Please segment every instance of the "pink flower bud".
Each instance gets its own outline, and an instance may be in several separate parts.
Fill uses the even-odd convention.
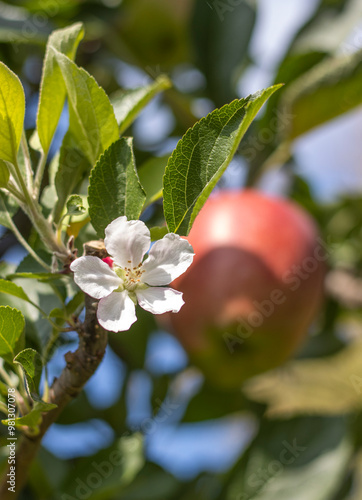
[[[113,259],[110,257],[105,257],[107,258],[103,258],[102,261],[105,262],[112,270],[113,264]]]

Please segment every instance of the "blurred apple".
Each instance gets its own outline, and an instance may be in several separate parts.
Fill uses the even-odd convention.
[[[255,190],[249,189],[242,191],[220,191],[209,198],[196,219],[188,238],[195,251],[195,260],[187,272],[170,285],[183,292],[185,304],[178,314],[168,314],[167,319],[171,324],[171,328],[188,353],[193,363],[201,369],[210,382],[225,388],[237,388],[245,379],[281,364],[297,351],[306,335],[321,302],[327,254],[314,223],[308,214],[292,202],[282,199],[270,197]]]

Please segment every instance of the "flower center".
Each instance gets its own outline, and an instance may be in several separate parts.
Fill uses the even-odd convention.
[[[132,291],[134,290],[141,285],[141,279],[142,275],[145,271],[142,268],[142,263],[139,263],[138,266],[133,267],[125,267],[123,271],[124,286],[128,291]],[[131,264],[131,261],[128,261],[129,264]]]

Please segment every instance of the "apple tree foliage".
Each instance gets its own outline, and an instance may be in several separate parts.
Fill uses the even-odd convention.
[[[86,225],[88,219],[97,236],[104,239],[104,228],[117,217],[125,216],[130,220],[138,219],[142,213],[146,198],[154,194],[147,185],[142,186],[138,176],[131,138],[123,137],[123,133],[155,93],[171,85],[166,78],[141,89],[134,95],[125,94],[117,104],[122,109],[117,118],[113,107],[106,93],[89,73],[74,62],[77,47],[84,34],[82,23],[78,23],[56,31],[49,36],[44,59],[36,126],[29,145],[24,131],[25,97],[21,81],[4,63],[0,64],[0,105],[2,134],[0,140],[2,217],[30,253],[26,272],[16,272],[1,281],[0,292],[22,299],[33,306],[48,325],[38,342],[37,349],[26,347],[25,320],[21,310],[5,306],[0,307],[1,332],[0,345],[4,375],[17,378],[16,387],[23,406],[14,420],[15,427],[27,435],[37,435],[43,412],[52,410],[57,406],[50,402],[48,379],[43,390],[39,388],[42,369],[62,333],[76,328],[83,301],[71,278],[68,266],[76,256],[72,226],[80,216]],[[162,191],[166,224],[169,231],[187,235],[194,219],[230,162],[246,130],[262,106],[279,86],[275,86],[243,99],[237,100],[216,110],[196,124],[183,136],[166,166]],[[47,187],[52,196],[45,206],[39,198],[48,154],[66,99],[69,110],[69,126],[53,168],[53,178]],[[49,291],[59,302],[58,307],[46,312],[23,291],[27,286],[17,284],[19,279],[37,280],[49,285]],[[41,239],[44,255],[24,241],[11,218],[10,203],[13,211],[16,205],[27,214],[34,227],[34,236]],[[29,152],[31,147],[39,152],[39,163],[34,167]],[[88,197],[80,194],[82,185],[89,180]],[[31,266],[38,264],[45,272],[31,272]],[[2,410],[7,407],[3,401]]]
[[[16,388],[17,412],[14,423],[18,439],[35,440],[48,416],[59,409],[52,399],[52,381],[48,375],[48,364],[57,350],[76,339],[84,322],[85,295],[75,286],[68,266],[87,242],[104,239],[104,227],[120,215],[147,221],[154,242],[167,232],[188,235],[196,216],[236,154],[248,163],[247,183],[252,186],[264,173],[282,164],[294,166],[293,149],[297,137],[361,105],[362,63],[361,50],[338,52],[339,36],[352,30],[355,17],[353,1],[321,2],[311,18],[294,37],[276,71],[274,85],[241,99],[235,92],[236,72],[249,65],[248,49],[258,13],[254,1],[213,1],[211,10],[206,1],[168,2],[161,0],[124,1],[118,12],[94,3],[65,1],[59,6],[57,2],[29,2],[25,17],[0,12],[0,56],[0,91],[0,224],[26,248],[27,255],[18,265],[0,264],[0,410],[2,418],[1,441],[6,447],[8,416],[7,401],[8,387]],[[244,454],[223,474],[201,473],[195,480],[182,481],[148,459],[140,433],[130,431],[127,424],[127,401],[131,377],[138,371],[148,371],[145,362],[149,338],[157,328],[153,316],[143,311],[129,332],[109,335],[109,345],[126,366],[126,373],[118,401],[105,410],[94,407],[82,391],[55,419],[64,426],[93,419],[103,419],[111,425],[116,437],[108,448],[72,462],[61,461],[44,449],[26,465],[31,469],[22,498],[63,500],[91,496],[97,499],[161,499],[260,500],[265,499],[336,500],[358,498],[362,465],[361,436],[362,350],[357,339],[345,346],[337,330],[342,319],[353,326],[360,320],[361,298],[343,296],[331,286],[317,332],[301,356],[280,370],[250,380],[241,391],[222,392],[204,382],[193,396],[179,420],[183,423],[220,419],[247,410],[257,422],[255,437]],[[355,287],[361,286],[354,276],[362,271],[360,248],[361,198],[346,199],[325,208],[315,201],[307,184],[294,171],[289,195],[310,211],[322,226],[323,238],[330,247],[330,268],[348,267]],[[153,99],[162,95],[176,118],[175,135],[182,136],[171,153],[164,156],[147,155],[130,135],[136,118]],[[191,60],[208,83],[200,96],[216,108],[199,120],[189,100],[163,72]],[[39,45],[43,57],[36,123],[30,133],[24,122],[29,84],[23,85],[22,62],[18,47]],[[102,41],[100,52],[105,58],[109,54],[148,72],[153,78],[134,89],[121,90],[91,55],[99,37]],[[150,375],[152,415],[156,416],[189,368],[175,375]],[[69,113],[68,128],[57,151],[56,132],[63,118],[65,104]],[[103,481],[95,489],[86,482],[95,465],[106,463],[109,467],[97,470]],[[40,11],[59,20],[60,29],[52,30],[51,23],[33,26]],[[327,35],[324,18],[340,28],[333,39]],[[1,471],[6,472],[7,454],[0,454]],[[259,140],[266,127],[269,133],[267,142]],[[85,20],[86,31],[82,22],[71,23],[71,18]]]

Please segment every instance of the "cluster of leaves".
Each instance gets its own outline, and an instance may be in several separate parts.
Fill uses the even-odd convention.
[[[55,349],[72,339],[65,331],[72,330],[83,307],[83,294],[78,292],[67,274],[49,272],[52,266],[50,251],[68,255],[73,236],[80,253],[84,242],[104,235],[105,225],[121,214],[137,219],[151,204],[156,213],[148,221],[153,239],[161,238],[166,230],[187,234],[200,208],[230,162],[244,134],[245,139],[238,153],[249,163],[248,182],[251,186],[267,170],[285,162],[292,180],[290,195],[310,211],[323,229],[323,239],[331,244],[331,266],[346,266],[355,274],[361,272],[361,201],[358,197],[322,207],[312,198],[308,186],[294,173],[293,142],[305,133],[361,104],[361,52],[338,54],[339,43],[355,24],[358,2],[322,0],[310,21],[295,35],[275,75],[275,82],[287,84],[274,94],[275,87],[245,99],[234,100],[237,75],[252,63],[248,52],[257,14],[255,2],[214,1],[211,9],[207,1],[124,0],[119,8],[103,7],[100,2],[74,2],[69,0],[58,3],[56,15],[51,14],[54,1],[35,1],[22,3],[28,10],[11,16],[0,12],[1,59],[26,80],[22,64],[36,52],[33,43],[39,43],[38,55],[48,39],[42,74],[36,131],[29,141],[30,151],[23,137],[24,95],[18,78],[1,64],[1,92],[10,92],[1,99],[2,130],[9,131],[0,137],[1,224],[14,231],[13,216],[21,206],[36,226],[27,240],[33,252],[17,267],[2,264],[0,330],[1,379],[7,384],[17,385],[25,402],[16,424],[26,432],[36,434],[41,412],[46,410],[47,387],[39,391],[39,377]],[[111,447],[97,454],[74,461],[71,466],[42,449],[30,481],[29,495],[44,499],[67,493],[72,498],[80,477],[85,479],[94,464],[108,459],[112,451],[121,450],[124,458],[121,469],[116,468],[92,494],[92,498],[219,499],[256,499],[345,500],[359,495],[361,463],[360,346],[352,344],[346,351],[338,333],[349,328],[359,331],[360,305],[350,307],[329,296],[316,334],[301,357],[279,371],[254,380],[245,388],[245,394],[221,392],[205,383],[194,396],[182,417],[183,422],[197,422],[229,415],[247,408],[257,420],[260,429],[247,451],[227,474],[213,477],[205,473],[190,483],[183,483],[146,459],[138,436],[127,437],[127,394],[133,370],[148,371],[145,362],[149,337],[157,328],[151,315],[142,311],[136,324],[122,336],[110,335],[111,348],[127,365],[127,375],[118,401],[105,410],[94,408],[84,393],[62,415],[58,423],[66,425],[97,418],[107,420],[117,436]],[[164,90],[164,101],[176,117],[175,136],[191,126],[170,157],[151,157],[124,135],[146,104]],[[103,62],[110,54],[148,72],[155,79],[141,88],[113,93],[118,87],[114,73]],[[207,87],[190,94],[175,89],[160,70],[172,71],[184,63],[195,65],[204,75]],[[152,379],[150,402],[154,416],[159,410],[159,402],[175,391],[184,372],[175,377],[148,374]],[[53,157],[44,180],[43,171],[50,158],[52,142],[66,99],[69,111],[69,127],[58,153]],[[199,97],[207,98],[220,108],[197,123],[192,103]],[[79,18],[88,24],[86,42],[80,45],[76,66],[73,59],[84,32],[80,23],[50,34],[54,20],[62,27]],[[280,458],[284,441],[305,448],[288,464]],[[35,196],[33,212],[21,198],[24,178],[26,190]],[[44,12],[48,21],[29,36],[38,12]],[[251,123],[265,100],[269,99],[263,117]],[[29,50],[20,50],[15,41],[29,43]],[[7,386],[0,384],[3,410]],[[37,170],[29,169],[28,157],[39,164]],[[266,142],[259,139],[266,128],[269,134]],[[93,47],[98,47],[98,57],[91,57]],[[35,83],[27,80],[27,89],[36,87]],[[275,420],[263,417],[265,409]],[[186,35],[191,28],[192,42]],[[54,234],[56,243],[47,241]]]

